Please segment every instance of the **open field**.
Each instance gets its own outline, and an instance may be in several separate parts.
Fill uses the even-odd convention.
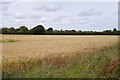
[[[118,62],[118,55],[117,57],[118,51],[118,36],[59,36],[51,35],[53,36],[47,35],[2,35],[2,40],[0,41],[2,45],[2,49],[3,55],[2,53],[3,63],[2,61],[3,67],[3,77],[33,77],[37,78],[42,77],[69,77],[73,78],[80,77],[80,78],[85,77],[116,77],[117,66]]]

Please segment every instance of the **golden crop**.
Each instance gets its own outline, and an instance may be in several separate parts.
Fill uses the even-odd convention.
[[[15,60],[15,61],[19,59],[20,58],[22,59],[23,57],[30,58],[40,58],[48,56],[46,55],[55,54],[60,54],[62,53],[67,54],[65,53],[69,54],[72,53],[77,52],[77,51],[82,53],[88,51],[90,51],[92,49],[98,49],[102,47],[109,46],[113,45],[113,44],[117,43],[118,39],[118,37],[116,36],[57,36],[41,35],[3,35],[3,40],[7,39],[11,39],[20,40],[19,42],[9,43],[3,43],[2,49],[3,51],[3,59],[6,60]]]
[[[83,53],[89,53],[93,52],[102,48],[111,46],[118,43],[118,37],[116,36],[64,36],[58,35],[60,36],[52,35],[2,35],[2,39],[4,40],[11,39],[15,40],[19,40],[18,42],[14,42],[2,43],[2,51],[3,67],[4,65],[3,70],[5,72],[10,72],[22,69],[26,67],[26,66],[30,66],[32,67],[35,65],[37,65],[36,63],[40,63],[38,65],[41,64],[41,61],[44,57],[44,61],[47,57],[51,62],[53,59],[55,65],[64,64],[64,65],[67,63],[63,63],[66,59],[63,58],[67,55],[69,58],[72,53],[72,56],[81,55],[83,55]],[[57,57],[56,59],[56,55],[62,55],[60,58],[64,59],[62,60],[61,60]],[[17,63],[18,61],[19,63],[19,64]],[[80,54],[75,54],[78,53]],[[50,58],[53,57],[55,58]],[[54,61],[56,60],[57,62]]]

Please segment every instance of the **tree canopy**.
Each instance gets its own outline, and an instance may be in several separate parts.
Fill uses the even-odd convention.
[[[118,30],[115,28],[114,27],[113,32],[116,32]]]
[[[43,26],[42,25],[38,25],[32,29],[32,33],[35,34],[44,34],[45,30]]]
[[[45,31],[52,32],[53,32],[53,28],[49,28]]]
[[[64,29],[57,30],[53,30],[53,28],[51,27],[47,29],[44,28],[43,25],[38,25],[36,26],[31,29],[29,29],[25,26],[20,26],[19,28],[9,27],[11,28],[5,27],[1,28],[2,32],[2,34],[35,34],[39,35],[43,34],[48,35],[119,35],[120,31],[120,30],[118,30],[115,28],[112,29],[114,30],[105,30],[101,32],[93,31],[85,31],[79,30],[77,31],[73,29],[74,30],[62,30]]]
[[[28,30],[28,28],[24,26],[22,26],[18,28],[18,31],[21,32],[27,32]]]

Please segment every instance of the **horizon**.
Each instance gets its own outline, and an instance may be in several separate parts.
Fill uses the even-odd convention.
[[[53,27],[49,27],[47,28],[46,27],[42,25],[44,27],[45,30],[49,29],[49,28],[52,28],[55,31],[56,30],[60,31],[60,30],[65,31],[65,30],[68,30],[69,31],[69,30],[75,30],[75,31],[93,31],[93,32],[102,32],[107,30],[110,30],[113,31],[114,28],[117,29],[119,31],[120,29],[114,27],[113,29],[105,29],[105,30],[101,30],[101,31],[95,31],[95,30],[76,30],[76,29],[62,29],[62,28],[61,29],[55,29]],[[16,29],[20,28],[21,26],[18,27],[16,28],[12,26],[11,27],[2,27],[2,28],[12,28],[12,27]],[[30,29],[33,29],[34,27],[30,28],[26,26],[25,27],[27,27],[29,31]],[[35,27],[39,25],[37,25]],[[23,25],[24,26],[24,25]]]

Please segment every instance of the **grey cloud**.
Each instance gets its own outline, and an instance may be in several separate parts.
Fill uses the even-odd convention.
[[[1,2],[17,2],[19,0],[1,0]]]
[[[31,14],[27,16],[29,17],[28,18],[34,19],[38,19],[42,17],[41,15]]]
[[[44,11],[56,11],[60,9],[60,7],[48,7],[44,8]]]
[[[27,21],[32,22],[37,22],[35,21],[44,22],[48,21],[44,19],[43,16],[32,15],[30,14],[28,15],[26,15],[14,16],[15,19],[20,20],[25,22],[29,22]]]
[[[1,4],[5,5],[12,4],[14,2],[1,2]]]
[[[4,11],[8,10],[8,6],[2,6],[2,11]]]
[[[20,20],[24,20],[25,18],[25,16],[24,15],[16,16],[15,14],[4,12],[2,16],[3,20],[3,22],[13,22],[17,19],[18,20],[19,19]]]
[[[88,10],[78,13],[78,16],[81,16],[79,17],[84,16],[92,16],[101,15],[101,13],[96,11],[94,10],[96,9],[88,9]]]
[[[120,15],[120,12],[114,12],[113,15]]]
[[[27,18],[27,16],[15,16],[16,19],[23,19]]]
[[[14,3],[12,2],[1,2],[2,7],[2,11],[4,11],[8,10],[8,8]]]
[[[34,8],[34,10],[41,11],[46,11],[50,12],[53,11],[57,11],[61,9],[61,6],[48,5],[40,5],[42,6],[38,6]]]
[[[53,18],[53,22],[60,22],[67,19],[69,16],[67,15],[59,15]]]

